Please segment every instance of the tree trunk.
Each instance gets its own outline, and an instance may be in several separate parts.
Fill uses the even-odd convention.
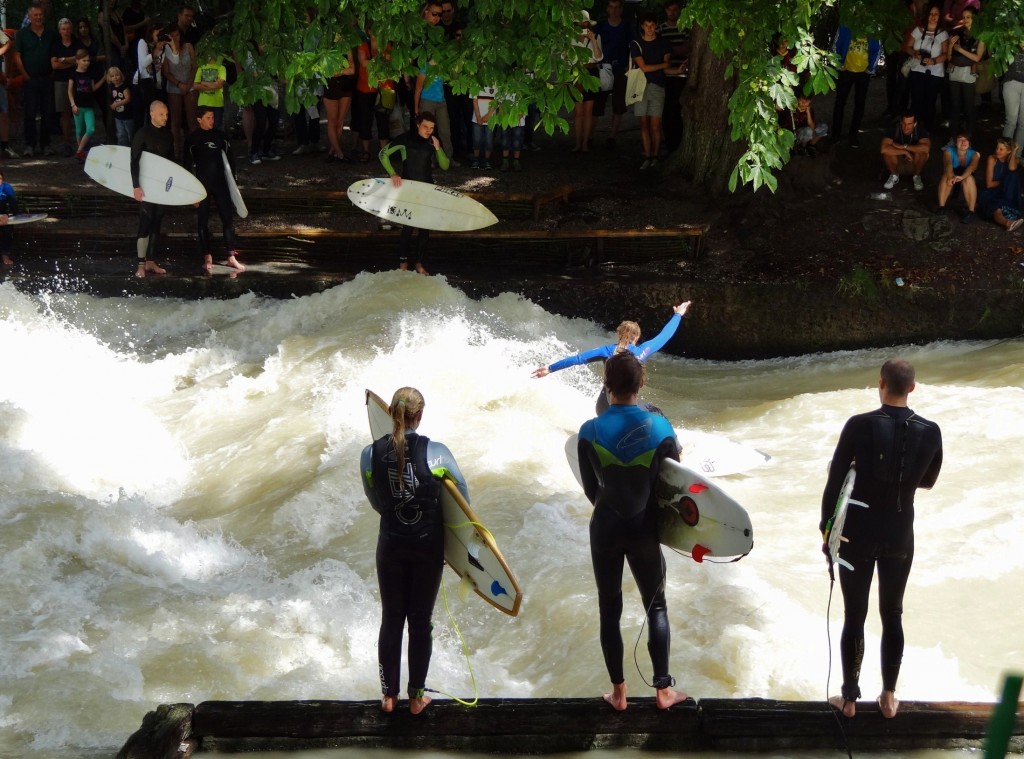
[[[709,30],[695,25],[690,42],[689,74],[683,100],[684,133],[675,166],[691,178],[694,184],[706,188],[713,194],[724,192],[727,188],[729,177],[744,149],[742,145],[733,141],[728,120],[728,103],[735,85],[735,76],[727,80],[724,75],[729,61],[714,54],[708,47]]]

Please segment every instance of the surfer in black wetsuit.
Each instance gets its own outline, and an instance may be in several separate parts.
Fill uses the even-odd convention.
[[[167,272],[150,259],[155,250],[165,209],[163,205],[145,202],[145,195],[140,183],[140,161],[143,150],[173,161],[174,157],[173,137],[167,127],[168,113],[167,105],[159,101],[153,101],[149,107],[150,120],[133,136],[130,165],[135,199],[140,202],[137,241],[137,250],[138,262],[135,277],[144,278],[148,273],[163,274]]]
[[[232,175],[236,169],[226,133],[215,127],[215,111],[208,106],[200,107],[197,121],[200,128],[190,133],[184,143],[184,157],[185,167],[194,173],[206,189],[207,196],[196,204],[198,211],[198,236],[200,251],[204,257],[203,270],[211,274],[213,265],[211,235],[209,229],[210,208],[211,198],[215,203],[222,223],[224,242],[227,257],[226,265],[240,272],[246,268],[236,260],[237,252],[234,248],[234,233],[233,218],[235,207],[230,194],[223,155],[227,157]]]
[[[453,456],[446,446],[415,433],[422,419],[424,400],[419,390],[407,386],[395,392],[389,409],[393,425],[393,433],[382,437],[362,451],[360,466],[364,491],[374,510],[381,514],[376,556],[377,574],[382,607],[382,618],[378,642],[378,655],[383,711],[392,712],[398,702],[403,629],[408,621],[409,637],[407,654],[409,670],[408,689],[411,713],[418,714],[432,701],[424,692],[432,649],[432,615],[441,580],[444,561],[444,540],[440,497],[441,478],[450,475],[465,498],[469,497],[464,478]]]
[[[417,113],[414,128],[390,142],[379,154],[379,159],[396,188],[401,186],[403,178],[433,184],[432,166],[435,157],[440,170],[448,170],[449,159],[444,152],[438,138],[434,136],[435,122],[434,114],[428,111]],[[425,252],[430,230],[419,228],[413,266],[417,272],[425,275],[429,273],[424,266]],[[412,227],[403,225],[400,237],[399,254],[400,270],[409,269],[409,251],[412,235]],[[391,157],[397,155],[401,162],[398,169],[393,166]]]
[[[853,717],[860,694],[859,680],[864,651],[864,623],[867,616],[871,581],[877,565],[881,624],[881,669],[883,685],[878,702],[883,717],[894,717],[899,706],[895,693],[904,647],[901,606],[914,555],[914,500],[916,488],[932,488],[942,465],[942,439],[938,425],[915,414],[907,405],[907,397],[916,385],[913,366],[904,359],[889,359],[882,367],[878,391],[882,406],[876,411],[851,417],[842,430],[831,464],[822,500],[819,529],[823,532],[833,512],[844,480],[851,464],[856,464],[857,475],[851,499],[868,507],[852,506],[847,511],[840,554],[839,578],[844,600],[844,625],[840,645],[844,678],[841,695],[830,698],[830,703],[847,717]]]
[[[9,267],[14,265],[11,256],[13,248],[13,230],[8,224],[9,216],[15,215],[19,212],[17,198],[14,188],[6,181],[4,172],[0,169],[0,256],[2,256],[2,267]]]
[[[665,594],[665,564],[659,540],[654,491],[662,458],[679,459],[679,451],[673,428],[665,418],[638,407],[636,399],[645,379],[642,363],[631,353],[625,352],[612,355],[605,364],[605,377],[611,405],[604,414],[585,423],[580,429],[578,450],[581,477],[587,498],[595,505],[590,524],[591,554],[599,598],[601,646],[614,691],[603,698],[617,710],[626,710],[627,702],[623,663],[623,643],[619,624],[622,611],[622,576],[624,561],[628,562],[647,612],[649,627],[648,650],[652,660],[657,707],[666,709],[687,699],[686,694],[671,689],[675,682],[669,673],[670,635]]]

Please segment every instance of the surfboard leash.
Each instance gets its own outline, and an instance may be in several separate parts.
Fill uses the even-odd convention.
[[[829,701],[830,684],[833,661],[830,623],[831,607],[835,582],[835,576],[830,554],[826,554],[829,559],[829,575],[830,579],[828,599],[826,613],[826,635],[828,647],[828,662],[825,693],[825,703],[835,720],[843,741],[849,759],[853,759],[852,752],[839,712],[833,707]]]
[[[652,597],[651,601],[645,610],[645,615],[634,645],[633,653],[634,663],[638,673],[645,685],[654,688],[653,677],[651,682],[647,682],[639,664],[637,652],[642,635],[649,618],[649,612],[659,592],[665,592],[667,583],[667,572],[659,588]]]
[[[472,701],[467,701],[456,696],[437,689],[423,688],[427,692],[434,693],[445,696],[464,706],[473,707],[478,706],[479,693],[469,654],[468,647],[449,605],[445,583],[442,579],[441,587],[445,610],[449,620],[460,642],[474,692],[474,697]]]

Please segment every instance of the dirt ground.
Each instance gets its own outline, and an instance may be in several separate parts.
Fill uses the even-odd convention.
[[[435,175],[437,182],[468,192],[536,194],[570,183],[575,192],[571,203],[546,212],[539,221],[506,219],[491,229],[619,229],[666,228],[683,223],[709,223],[703,260],[682,264],[685,275],[701,281],[778,282],[821,280],[838,287],[856,287],[859,279],[913,286],[992,288],[1018,287],[1024,270],[1024,230],[1009,234],[989,220],[962,225],[956,208],[941,216],[933,214],[941,165],[938,148],[948,139],[945,129],[933,136],[933,153],[925,174],[926,190],[915,192],[908,178],[883,196],[884,170],[877,150],[892,122],[884,118],[884,81],[872,81],[859,149],[826,141],[817,157],[797,156],[781,174],[778,193],[745,191],[712,198],[672,168],[671,155],[656,169],[643,170],[638,124],[628,113],[614,147],[608,146],[610,115],[598,120],[590,153],[571,153],[572,135],[537,133],[537,151],[523,151],[521,172],[475,171],[460,155],[461,165]],[[245,159],[245,142],[234,142],[243,193],[290,188],[301,194],[343,190],[355,180],[383,173],[377,162],[324,163],[324,153],[294,156],[295,141],[285,132],[276,147],[283,159],[251,167]],[[74,192],[109,192],[91,181],[74,158],[38,158],[4,160],[7,178],[21,194],[56,186]],[[237,224],[243,250],[245,230],[308,225],[330,228],[360,226],[372,229],[377,221],[370,216],[339,219],[316,213],[253,216]],[[987,156],[1002,127],[1003,104],[999,100],[981,112],[975,146]],[[831,121],[832,97],[817,98],[814,108],[819,121]],[[170,214],[171,227],[192,230],[195,218],[189,214]],[[110,220],[74,220],[65,223],[106,226]]]

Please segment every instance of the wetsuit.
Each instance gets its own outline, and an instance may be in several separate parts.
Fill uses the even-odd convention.
[[[448,170],[449,160],[443,149],[439,148],[435,150],[432,137],[422,138],[414,125],[411,130],[393,140],[379,152],[379,159],[390,177],[396,174],[403,178],[433,184],[432,166],[435,156],[441,170]],[[399,262],[409,264],[409,251],[412,235],[412,227],[403,225],[400,236],[399,251]],[[413,264],[424,262],[426,245],[429,237],[429,230],[419,228]],[[395,169],[392,163],[392,156],[397,156],[400,160],[399,169]]]
[[[443,525],[439,500],[440,480],[446,473],[453,478],[464,496],[468,499],[468,491],[456,461],[446,446],[411,432],[406,435],[405,469],[400,479],[392,436],[384,436],[363,450],[360,465],[364,491],[374,510],[381,514],[376,556],[377,574],[382,607],[382,618],[378,642],[379,671],[383,695],[398,697],[403,629],[408,620],[409,636],[407,656],[409,664],[408,694],[412,697],[422,696],[432,651],[431,619],[441,580],[444,558]]]
[[[674,335],[683,320],[683,316],[675,312],[658,335],[650,340],[640,344],[627,346],[627,350],[643,362],[663,348]],[[547,367],[549,372],[553,372],[570,367],[598,361],[604,362],[614,354],[617,347],[616,342],[561,359]],[[596,401],[596,412],[599,416],[607,410],[609,402],[605,391],[603,387]],[[644,408],[655,413],[662,413],[656,407],[646,404],[641,404]]]
[[[201,255],[211,254],[212,248],[209,224],[211,199],[215,202],[222,225],[225,249],[228,256],[234,255],[234,237],[233,216],[235,209],[229,192],[223,157],[227,156],[232,175],[235,169],[227,137],[221,130],[214,128],[209,130],[198,129],[189,134],[184,143],[184,159],[186,168],[194,172],[207,191],[207,195],[198,205],[198,238]]]
[[[148,122],[133,136],[130,167],[134,187],[140,187],[140,170],[139,165],[142,152],[146,151],[173,161],[173,141],[171,130],[166,126],[159,128]],[[165,207],[159,204],[151,203],[143,199],[139,211],[139,224],[137,236],[137,254],[140,265],[148,260],[151,253],[155,252],[157,238],[159,234]]]
[[[840,564],[839,577],[844,599],[845,618],[840,646],[844,672],[843,697],[852,701],[860,696],[859,679],[864,650],[864,628],[873,573],[877,564],[879,583],[879,609],[882,623],[881,658],[883,690],[895,691],[903,653],[902,602],[914,555],[914,498],[917,487],[932,488],[942,465],[942,441],[939,427],[905,407],[885,405],[875,411],[851,417],[842,430],[830,467],[829,477],[822,497],[820,531],[833,513],[842,484],[851,464],[856,463],[857,474],[851,500],[866,504],[867,508],[851,505],[846,515],[840,556],[852,569]]]
[[[18,213],[18,204],[14,188],[8,182],[0,182],[0,214],[15,215]],[[5,224],[0,227],[0,254],[10,256],[13,248],[13,228],[9,225]]]
[[[611,683],[623,683],[623,644],[619,625],[622,609],[622,583],[623,561],[627,561],[638,586],[649,621],[648,648],[654,671],[654,687],[663,689],[673,684],[668,667],[670,634],[664,588],[665,564],[659,541],[654,491],[662,458],[680,459],[674,431],[666,419],[634,405],[612,405],[606,413],[585,423],[580,429],[578,449],[581,476],[586,496],[595,505],[590,524],[591,554],[599,598],[601,644]]]

